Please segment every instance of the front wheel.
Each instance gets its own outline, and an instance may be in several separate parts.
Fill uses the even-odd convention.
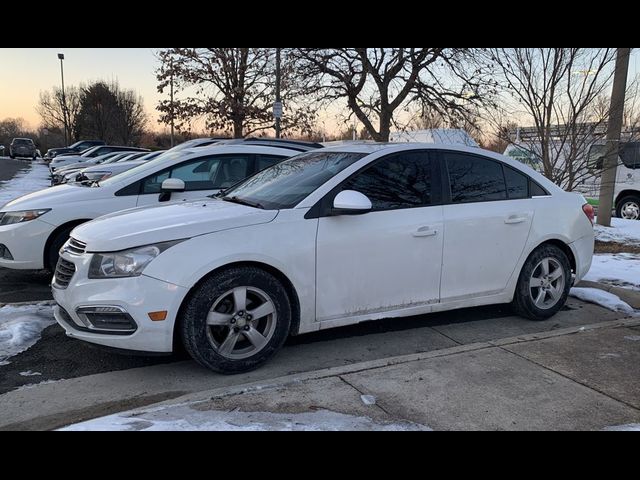
[[[565,305],[572,282],[572,273],[569,261],[566,254],[559,248],[553,245],[544,245],[532,253],[524,265],[520,275],[513,302],[513,307],[519,315],[534,321],[546,320],[554,315]]]
[[[263,270],[253,267],[235,267],[214,274],[205,280],[191,295],[187,301],[181,324],[181,334],[185,348],[192,358],[205,367],[224,374],[242,373],[256,368],[271,358],[283,345],[289,333],[292,314],[290,301],[286,291],[278,279]]]
[[[618,218],[626,219],[631,220],[640,220],[640,196],[632,195],[624,198],[619,201],[616,208],[616,213]]]

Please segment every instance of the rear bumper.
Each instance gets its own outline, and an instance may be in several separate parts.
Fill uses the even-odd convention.
[[[570,244],[569,244],[576,261],[576,283],[583,279],[590,269],[592,263],[595,243],[595,236],[592,234],[584,237]]]

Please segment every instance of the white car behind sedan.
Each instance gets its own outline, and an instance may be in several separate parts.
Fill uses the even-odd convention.
[[[229,190],[221,198],[188,202],[113,214],[78,227],[64,248],[53,282],[56,318],[70,336],[97,344],[129,350],[169,354],[180,341],[196,361],[213,370],[226,373],[244,372],[263,364],[279,350],[288,336],[371,320],[498,303],[512,303],[518,313],[533,320],[545,320],[562,309],[573,281],[580,280],[590,268],[594,244],[593,211],[580,195],[566,193],[538,173],[506,157],[475,148],[422,144],[392,145],[347,145],[306,153],[272,166]]]

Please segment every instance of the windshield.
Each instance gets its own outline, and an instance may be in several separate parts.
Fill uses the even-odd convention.
[[[101,182],[101,185],[105,186],[126,181],[130,178],[134,177],[141,172],[149,170],[149,174],[154,173],[150,169],[160,162],[164,166],[170,166],[170,164],[164,165],[164,160],[169,160],[172,164],[180,158],[184,156],[184,152],[178,151],[179,152],[168,151],[161,154],[152,160],[140,165],[117,176],[111,177]]]
[[[226,192],[224,199],[244,202],[248,204],[259,205],[267,209],[285,209],[292,208],[333,177],[368,154],[358,153],[319,152],[312,152],[299,155],[268,168]]]

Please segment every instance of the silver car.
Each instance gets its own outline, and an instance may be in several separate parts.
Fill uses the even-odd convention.
[[[14,138],[10,145],[10,157],[13,159],[17,157],[31,158],[35,160],[37,156],[37,149],[32,139],[26,138]]]

